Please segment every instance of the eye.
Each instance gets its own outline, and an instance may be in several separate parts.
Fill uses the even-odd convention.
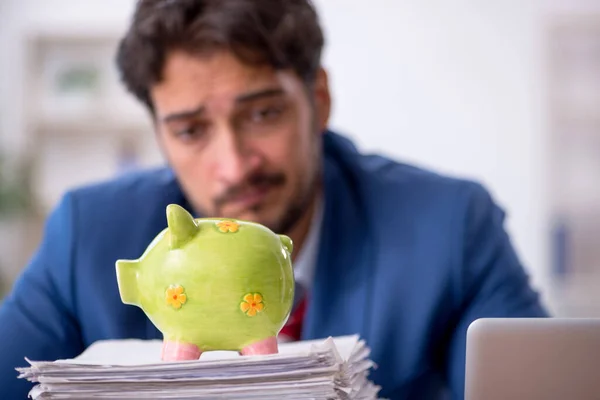
[[[174,131],[174,135],[180,140],[186,142],[195,141],[200,139],[205,136],[206,132],[206,126],[203,124],[193,124]]]
[[[264,122],[274,120],[278,118],[283,112],[283,107],[270,106],[268,107],[262,107],[251,111],[250,116],[250,120],[253,122],[259,122],[257,123]]]

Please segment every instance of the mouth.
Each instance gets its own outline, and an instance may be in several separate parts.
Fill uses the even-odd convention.
[[[245,214],[247,219],[258,217],[252,214],[261,211],[269,203],[274,203],[277,190],[285,187],[286,180],[284,175],[280,173],[278,174],[256,174],[248,179],[242,184],[231,187],[221,196],[215,200],[215,208],[223,216],[235,217],[243,219]]]
[[[260,207],[274,191],[275,187],[274,185],[256,185],[229,198],[226,204],[232,209],[236,210],[238,214],[248,210],[254,210]]]

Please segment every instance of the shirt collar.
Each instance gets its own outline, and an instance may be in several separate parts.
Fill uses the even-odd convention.
[[[324,212],[323,201],[319,196],[311,222],[310,228],[305,241],[294,263],[294,274],[296,282],[307,290],[312,287],[316,265],[321,232],[322,221]]]

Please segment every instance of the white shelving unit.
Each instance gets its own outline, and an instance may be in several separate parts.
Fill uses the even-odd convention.
[[[85,34],[79,32],[72,34],[46,32],[42,35],[30,37],[28,41],[27,90],[28,95],[26,113],[28,135],[31,139],[30,157],[34,160],[36,192],[43,214],[47,214],[68,189],[91,182],[108,179],[119,173],[120,164],[125,162],[134,163],[141,167],[160,164],[162,159],[156,145],[150,119],[144,108],[125,92],[119,81],[114,60],[119,37]],[[122,160],[126,156],[134,158],[129,160]]]
[[[549,183],[552,209],[557,228],[553,233],[553,247],[555,251],[555,279],[552,297],[558,300],[556,307],[559,314],[567,316],[591,316],[600,317],[600,15],[563,16],[551,24],[548,37],[549,71],[549,129],[551,148]]]

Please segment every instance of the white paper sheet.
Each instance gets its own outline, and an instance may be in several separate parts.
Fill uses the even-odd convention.
[[[236,352],[205,352],[199,360],[167,363],[160,360],[162,341],[122,340],[103,341],[95,343],[75,359],[50,361],[28,361],[31,367],[18,369],[21,378],[39,383],[29,395],[34,399],[116,398],[197,399],[221,398],[232,399],[300,399],[315,398],[338,399],[376,399],[379,388],[369,381],[368,372],[375,366],[368,358],[371,349],[356,335],[319,340],[305,341],[280,344],[279,354],[262,356],[241,356]]]

